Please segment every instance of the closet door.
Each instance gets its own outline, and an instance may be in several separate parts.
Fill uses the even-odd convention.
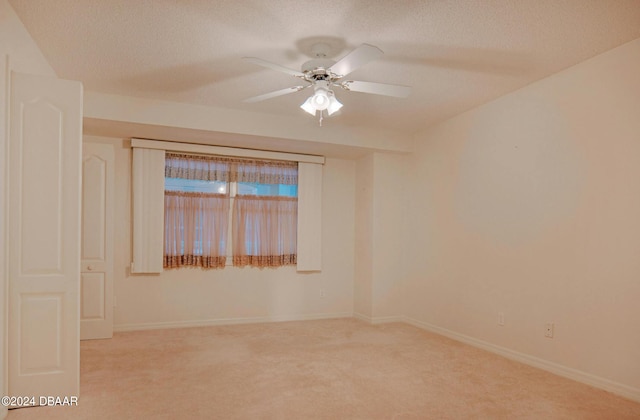
[[[9,179],[8,228],[9,319],[8,328],[8,395],[21,396],[40,396],[77,396],[79,391],[79,324],[81,148],[82,114],[82,88],[81,83],[16,73],[12,73],[10,87],[9,149],[8,170]]]
[[[113,221],[114,167],[114,148],[112,144],[83,143],[82,177],[82,228],[81,253],[80,336],[81,340],[111,338],[113,334],[113,239],[114,225]]]

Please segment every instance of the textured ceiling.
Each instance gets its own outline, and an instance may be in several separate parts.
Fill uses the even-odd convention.
[[[299,92],[258,103],[243,103],[242,99],[299,84],[296,78],[241,61],[242,56],[256,56],[297,70],[310,56],[313,43],[321,40],[332,46],[331,57],[336,60],[364,42],[384,50],[385,56],[354,71],[351,79],[413,86],[410,97],[402,99],[337,90],[336,94],[345,105],[340,114],[327,120],[325,124],[377,126],[409,133],[477,106],[640,36],[640,0],[447,0],[419,1],[327,0],[321,1],[259,0],[8,0],[60,78],[82,80],[86,90],[309,118],[299,107],[310,91]]]

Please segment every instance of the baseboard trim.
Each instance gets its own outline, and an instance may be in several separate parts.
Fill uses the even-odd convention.
[[[324,319],[347,318],[353,318],[352,312],[345,312],[343,313],[326,313],[302,315],[282,315],[259,317],[233,318],[225,318],[202,320],[194,320],[146,323],[126,324],[114,325],[114,332],[121,332],[164,329],[196,327],[258,323],[297,321],[316,320]]]
[[[404,316],[396,316],[376,317],[372,317],[360,313],[354,312],[353,317],[360,320],[373,325],[398,322],[404,322]]]
[[[452,339],[502,356],[549,372],[554,374],[586,384],[638,402],[640,402],[640,389],[632,387],[603,378],[578,370],[522,353],[462,334],[405,316],[402,321],[414,326]]]
[[[355,312],[351,315],[355,318],[359,320],[367,323],[372,324],[372,317],[356,312]]]

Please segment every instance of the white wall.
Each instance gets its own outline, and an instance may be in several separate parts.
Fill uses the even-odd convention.
[[[405,194],[408,156],[403,154],[393,154],[373,153],[359,159],[356,163],[356,266],[354,306],[356,316],[364,320],[375,323],[399,320],[402,313],[401,306],[401,292],[406,270],[404,231],[407,203]]]
[[[31,74],[46,75],[55,77],[56,73],[48,63],[22,23],[6,0],[0,0],[0,56],[6,54],[10,56],[11,62],[11,68],[15,71]]]
[[[131,228],[130,191],[131,150],[122,139],[86,136],[84,141],[112,143],[116,145],[116,175],[115,286],[116,306],[114,312],[115,328],[120,330],[237,321],[260,321],[337,316],[350,316],[353,312],[355,165],[353,161],[328,158],[323,173],[323,245],[323,269],[321,273],[297,273],[294,267],[267,269],[227,267],[221,270],[184,269],[166,271],[160,275],[129,275],[129,267],[131,259]],[[320,297],[321,288],[327,297]]]
[[[406,208],[412,204],[407,201],[406,181],[407,177],[406,171],[408,159],[408,155],[374,153],[373,157],[374,161],[373,186],[373,218],[372,222],[373,236],[372,300],[373,304],[372,315],[374,322],[381,322],[399,317],[402,312],[401,292],[406,272],[405,258],[406,248],[404,227],[406,220]]]
[[[373,248],[374,234],[373,230],[374,164],[373,154],[369,154],[357,160],[356,165],[355,222],[355,268],[354,291],[354,311],[356,315],[366,320],[371,320],[373,316],[373,303],[372,299],[373,287]]]
[[[153,99],[132,97],[94,92],[86,92],[84,99],[85,126],[91,131],[85,134],[113,137],[136,137],[227,146],[280,151],[284,150],[294,153],[319,154],[335,157],[359,156],[368,151],[389,151],[403,153],[410,151],[411,136],[387,130],[365,126],[350,126],[328,122],[321,127],[315,119],[298,116],[283,116]]]
[[[411,185],[412,265],[404,297],[406,314],[410,319],[578,371],[602,386],[612,381],[609,388],[640,400],[640,158],[640,38],[418,134],[410,172],[413,181]],[[547,322],[555,322],[555,338],[544,338],[544,329]],[[497,326],[498,312],[505,312],[505,326]]]

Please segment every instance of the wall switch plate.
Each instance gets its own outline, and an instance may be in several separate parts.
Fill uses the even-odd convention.
[[[554,334],[554,324],[552,323],[547,323],[545,326],[545,337],[549,338],[553,338]]]
[[[324,298],[326,297],[326,293],[325,293],[324,289],[320,289],[320,298]]]
[[[498,312],[498,325],[500,326],[504,326],[505,324],[505,317],[503,312]]]

